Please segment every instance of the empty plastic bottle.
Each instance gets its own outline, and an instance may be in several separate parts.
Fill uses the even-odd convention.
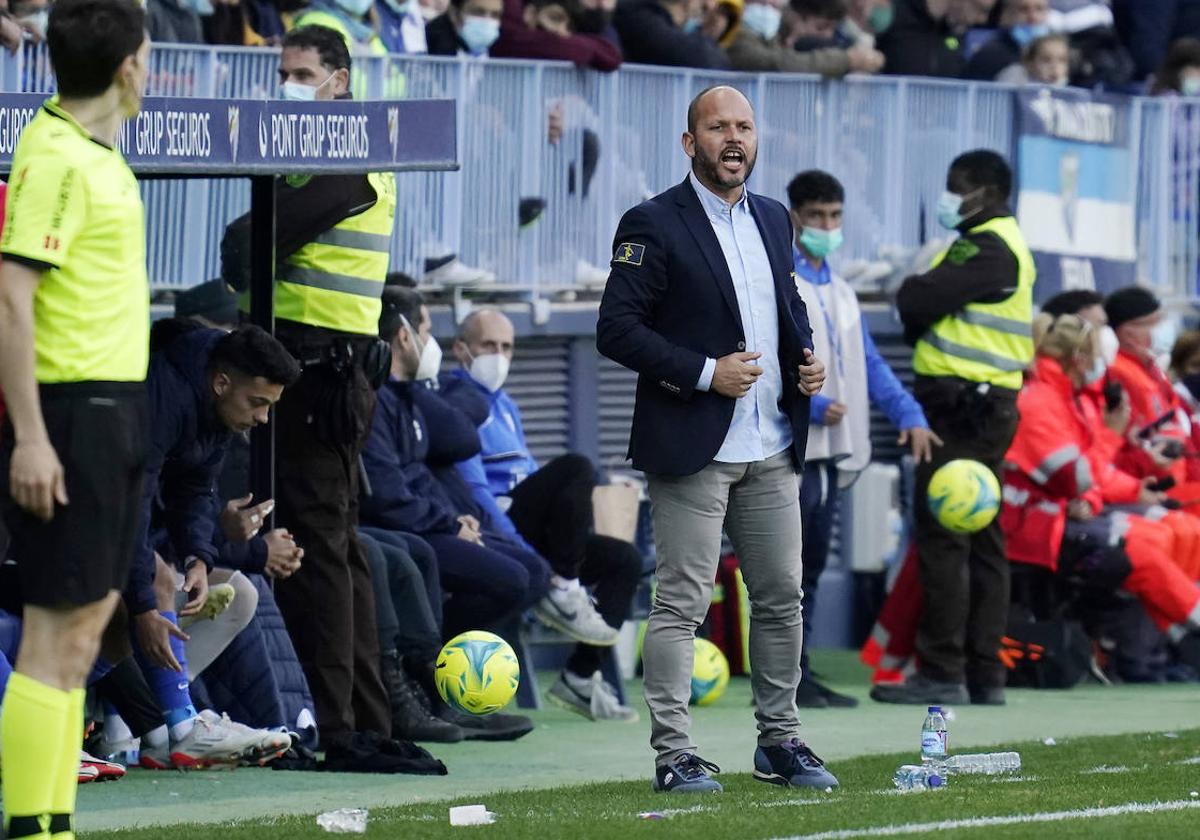
[[[936,764],[937,768],[943,775],[998,775],[1021,772],[1021,759],[1018,752],[997,752],[995,753],[954,755]]]
[[[923,764],[930,764],[944,761],[948,754],[948,728],[940,706],[930,706],[922,727],[921,742],[921,758]]]
[[[893,781],[896,788],[903,791],[921,791],[942,788],[946,786],[945,779],[935,766],[902,765],[894,774]]]
[[[366,832],[369,813],[366,809],[343,808],[321,814],[316,817],[317,824],[327,832],[334,833],[350,833],[361,834]]]

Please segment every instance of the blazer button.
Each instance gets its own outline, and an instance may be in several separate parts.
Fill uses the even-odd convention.
[[[745,341],[739,341],[736,346],[738,351],[744,351],[746,347]]]

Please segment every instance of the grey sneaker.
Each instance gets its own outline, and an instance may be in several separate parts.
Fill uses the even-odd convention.
[[[550,592],[534,606],[533,611],[541,622],[583,643],[600,647],[610,647],[615,645],[620,632],[606,623],[597,611],[588,592],[575,580],[572,586],[565,588],[551,586]]]
[[[710,773],[720,773],[720,767],[692,753],[684,753],[671,762],[657,767],[653,787],[656,791],[672,793],[714,793],[723,791],[722,785],[711,777]]]
[[[620,703],[615,689],[605,681],[599,671],[594,672],[590,678],[582,678],[564,670],[547,695],[550,700],[561,707],[594,721],[604,721],[608,720],[633,723],[640,719],[637,711]]]
[[[956,704],[965,705],[971,701],[965,684],[959,683],[935,681],[917,672],[902,683],[876,685],[871,689],[870,697],[878,702],[897,704],[921,705],[938,704],[951,705]]]

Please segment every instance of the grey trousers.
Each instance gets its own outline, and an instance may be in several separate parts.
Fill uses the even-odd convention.
[[[698,473],[684,477],[648,476],[657,554],[657,588],[643,646],[644,690],[652,721],[651,742],[660,765],[696,749],[689,738],[690,716],[688,707],[694,656],[693,639],[709,608],[719,557],[723,525],[737,551],[751,606],[749,651],[760,746],[773,746],[798,735],[799,722],[794,698],[799,680],[802,636],[801,589],[801,539],[797,479],[789,450],[762,461],[745,464],[712,463]]]

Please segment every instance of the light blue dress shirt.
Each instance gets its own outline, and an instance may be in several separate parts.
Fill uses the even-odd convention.
[[[704,187],[692,173],[689,178],[717,237],[732,279],[746,342],[746,350],[763,354],[757,362],[764,370],[746,396],[735,401],[735,411],[725,439],[714,460],[726,463],[746,463],[764,460],[786,449],[793,441],[790,421],[779,408],[783,385],[779,362],[778,314],[773,274],[764,243],[745,191],[739,201],[731,205]],[[696,385],[699,390],[709,391],[717,361],[709,357]]]

